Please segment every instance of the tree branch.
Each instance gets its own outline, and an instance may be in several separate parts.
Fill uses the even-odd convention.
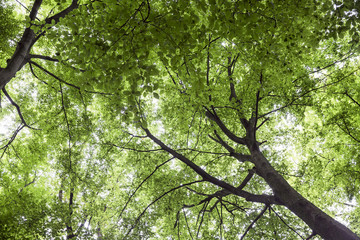
[[[64,113],[64,116],[67,127],[68,137],[69,135],[68,144],[68,152],[70,164],[69,168],[71,171],[72,166],[71,165],[71,142],[72,138],[70,129],[70,125],[68,119],[66,111],[64,99],[62,87],[60,82],[59,84],[61,96],[62,109]]]
[[[263,124],[264,124],[269,120],[271,119],[266,117],[265,118],[256,128],[257,131]]]
[[[15,1],[18,3],[25,9],[29,12],[31,12],[31,10],[29,9],[23,4],[18,0]],[[40,21],[40,19],[36,17],[37,20]]]
[[[252,162],[252,160],[251,155],[246,155],[235,152],[235,150],[231,147],[217,134],[216,129],[214,132],[215,136],[216,134],[217,139],[216,139],[210,135],[209,136],[211,139],[220,144],[226,149],[227,149],[230,154],[230,156],[234,157],[240,161],[241,162],[245,162],[247,161]]]
[[[197,239],[201,228],[201,226],[203,222],[206,209],[208,207],[209,203],[208,201],[207,204],[206,202],[200,211],[198,215],[197,220],[195,226],[197,225],[199,218],[199,217],[201,213],[201,217],[198,229],[196,235]]]
[[[187,228],[190,236],[192,240],[194,240],[193,236],[192,236],[191,232],[187,219],[186,214],[184,209],[182,209],[183,211],[184,216]]]
[[[245,198],[247,201],[264,203],[267,204],[272,204],[281,205],[282,203],[277,200],[274,196],[262,195],[255,195],[245,191],[237,189],[237,188],[231,185],[212,176],[205,171],[197,165],[181,154],[180,154],[167,146],[162,142],[154,136],[151,133],[148,129],[143,128],[149,138],[163,149],[169,153],[176,158],[183,162],[202,177],[204,181],[207,181],[215,185],[227,190],[231,193],[238,196]]]
[[[24,189],[30,185],[35,183],[36,177],[36,172],[35,170],[35,175],[32,181],[28,183],[25,184],[23,188],[21,188],[18,194],[20,194]]]
[[[252,222],[248,227],[243,235],[242,234],[241,240],[245,238],[245,237],[248,232],[253,226],[262,216],[266,211],[268,208],[267,204],[262,211],[260,213]]]
[[[294,232],[302,239],[304,239],[297,231],[287,224],[279,214],[270,206],[269,205],[270,210],[272,210],[275,214],[285,225],[286,226]]]
[[[63,18],[72,11],[77,8],[78,8],[79,4],[78,5],[78,0],[73,0],[71,4],[67,8],[60,12],[56,14],[51,17],[45,19],[45,23],[47,24],[51,24],[54,19],[55,23],[56,25],[60,20],[60,18]],[[35,39],[33,44],[42,36],[45,34],[46,30],[43,30]]]
[[[26,125],[21,124],[15,131],[12,135],[10,139],[7,144],[2,147],[0,147],[0,150],[4,149],[0,157],[1,160],[4,155],[6,151],[10,145],[15,139],[17,135],[25,126]]]
[[[29,54],[29,58],[31,59],[34,58],[46,60],[55,62],[59,62],[59,60],[57,59],[51,58],[53,57],[45,56],[41,55]]]
[[[341,127],[339,123],[336,123],[337,126],[345,133],[351,137],[351,138],[357,142],[360,142],[359,138],[358,140],[353,134],[352,135],[344,119],[342,119],[345,126],[345,129]]]
[[[29,27],[25,29],[25,30],[21,38],[13,55],[7,64],[6,68],[0,70],[0,89],[3,89],[5,86],[15,75],[27,62],[26,58],[31,49],[32,43],[35,37],[35,34],[32,29]],[[42,4],[42,0],[35,0],[29,16],[31,21],[35,19],[41,4]]]
[[[155,169],[139,184],[135,190],[130,196],[126,203],[125,204],[119,215],[119,219],[120,219],[124,211],[131,200],[132,198],[144,183],[161,167],[170,161],[174,159],[175,158],[171,158],[166,161],[155,167]]]
[[[353,97],[348,94],[348,92],[345,92],[345,95],[349,97],[352,101],[353,102],[359,106],[360,108],[360,103],[353,98]]]
[[[124,237],[123,239],[126,239],[127,237],[135,227],[139,221],[140,219],[150,207],[162,198],[168,194],[174,191],[183,187],[184,187],[197,183],[203,182],[203,180],[199,180],[201,181],[194,181],[189,183],[183,184],[180,185],[176,187],[169,190],[158,197],[147,206],[143,211],[137,218],[132,226],[128,231]]]
[[[309,237],[306,238],[306,240],[310,240],[311,239],[317,235],[316,232],[313,231],[309,236]]]
[[[68,7],[62,11],[49,18],[47,18],[46,17],[45,22],[48,23],[48,24],[52,22],[53,19],[57,24],[59,22],[60,18],[63,18],[69,13],[73,10],[75,9],[79,6],[78,4],[78,0],[73,0],[69,7]]]
[[[79,90],[79,94],[81,95],[81,88],[73,84],[69,83],[62,79],[57,76],[44,68],[40,65],[35,62],[34,62],[30,60],[29,63],[32,64],[33,64],[40,69],[54,78],[60,82],[72,87],[78,90]],[[107,93],[92,91],[84,90],[84,92],[89,93],[105,95],[112,95],[114,94],[108,93]]]
[[[40,69],[54,78],[60,82],[77,89],[80,90],[80,87],[77,86],[73,84],[67,82],[57,76],[44,68],[40,65],[35,62],[31,61],[28,62],[34,65]]]
[[[256,140],[256,131],[258,128],[257,129],[257,124],[259,109],[260,93],[260,89],[259,89],[256,94],[256,100],[255,115],[254,124],[253,129],[254,129],[253,134],[254,136],[253,135],[255,142]],[[262,71],[260,74],[260,84],[262,85],[263,78]]]
[[[208,202],[215,197],[220,199],[230,194],[230,192],[224,189],[218,191],[213,194],[209,195],[207,195],[208,197],[199,202],[197,205],[199,205],[205,202]],[[247,171],[249,172],[248,174],[242,182],[237,188],[238,190],[242,190],[247,184],[250,181],[254,174],[256,169],[255,170],[255,166],[254,168]],[[196,193],[201,195],[205,195],[207,194],[203,194],[195,192]]]
[[[209,119],[214,121],[227,136],[232,140],[237,143],[242,145],[246,145],[247,144],[245,139],[243,138],[238,137],[229,130],[220,119],[216,113],[214,109],[213,108],[213,112],[212,112],[207,108],[205,106],[206,111],[205,114]]]
[[[69,205],[68,203],[69,211],[69,219],[67,223],[66,221],[66,228],[67,234],[66,239],[71,239],[75,237],[77,237],[76,236],[73,231],[72,225],[72,221],[73,207],[73,203],[74,197],[73,188],[71,188],[69,196]]]
[[[159,148],[161,149],[150,149],[148,150],[140,149],[125,147],[124,146],[122,147],[112,143],[108,143],[108,145],[110,145],[120,149],[128,150],[136,152],[150,152],[163,151],[163,149]]]
[[[8,99],[12,105],[16,107],[18,114],[21,120],[21,121],[24,125],[25,126],[31,129],[38,130],[40,130],[29,126],[26,122],[22,115],[21,110],[18,104],[15,103],[6,90],[4,86],[2,90],[4,94]]]

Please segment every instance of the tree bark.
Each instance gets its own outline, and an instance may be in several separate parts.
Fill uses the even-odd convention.
[[[20,41],[18,42],[17,47],[12,57],[8,61],[7,65],[5,69],[0,68],[0,90],[2,90],[6,85],[16,74],[30,59],[30,51],[35,42],[47,31],[43,29],[42,33],[37,36],[32,29],[29,27],[25,29]],[[73,10],[78,7],[78,0],[73,0],[71,4],[67,8],[53,16],[45,20],[46,23],[51,23],[52,20],[54,20],[55,24],[59,22],[60,18],[64,17]],[[35,20],[39,9],[42,3],[42,0],[35,0],[29,16],[31,21]]]
[[[345,226],[328,215],[305,198],[293,188],[289,184],[271,165],[259,149],[259,144],[256,139],[256,131],[258,128],[256,125],[256,117],[254,117],[249,120],[241,119],[241,123],[246,131],[246,136],[242,138],[237,137],[233,132],[228,129],[218,116],[214,108],[212,110],[206,109],[206,116],[211,120],[215,121],[224,134],[233,141],[239,144],[245,145],[249,150],[252,158],[251,162],[255,165],[256,173],[264,179],[273,191],[276,200],[280,202],[301,219],[317,234],[327,240],[360,240],[358,236]],[[226,148],[232,155],[236,154],[232,148],[230,151],[228,146],[220,139],[219,143]],[[216,132],[215,133],[219,139],[220,138]],[[255,112],[254,116],[258,116]]]
[[[15,76],[16,72],[20,70],[27,62],[27,58],[26,58],[30,51],[32,45],[35,38],[35,34],[33,30],[27,27],[24,32],[21,39],[18,44],[14,54],[8,61],[6,68],[0,70],[0,90],[2,90],[9,81]],[[36,0],[31,10],[30,15],[30,19],[32,22],[35,18],[42,3],[42,0]]]
[[[349,229],[328,215],[305,198],[293,188],[289,184],[270,164],[263,154],[261,152],[257,144],[254,141],[253,144],[248,147],[251,153],[256,169],[260,176],[264,178],[264,179],[272,189],[276,198],[280,201],[291,211],[301,219],[318,235],[327,240],[359,240],[359,237]]]

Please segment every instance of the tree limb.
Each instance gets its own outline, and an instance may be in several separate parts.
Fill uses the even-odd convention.
[[[25,30],[19,42],[13,55],[7,64],[6,68],[0,70],[0,89],[3,89],[5,86],[15,75],[27,62],[26,58],[31,48],[33,41],[35,37],[35,34],[32,29],[29,27],[25,29]],[[42,4],[42,0],[35,0],[29,16],[31,21],[35,19],[41,4]]]
[[[218,191],[213,194],[209,195],[207,195],[208,197],[199,202],[200,203],[196,205],[199,205],[205,202],[209,202],[211,199],[215,197],[221,199],[221,198],[226,196],[230,194],[231,193],[224,189],[223,189],[219,191]],[[254,174],[256,170],[254,166],[254,168],[247,171],[249,172],[248,174],[242,182],[237,188],[238,190],[242,190],[247,184],[250,181]],[[206,195],[207,194],[202,194],[195,192],[198,194],[202,195]]]
[[[57,76],[44,68],[40,65],[35,62],[31,61],[28,62],[34,65],[40,69],[54,78],[60,82],[77,89],[80,90],[80,87],[77,86],[73,84],[67,82]]]
[[[311,239],[317,235],[316,232],[313,231],[306,239],[306,240],[310,240]]]
[[[253,136],[255,141],[256,139],[256,130],[258,129],[257,127],[257,123],[259,110],[260,94],[260,89],[259,89],[256,94],[256,103],[254,120],[254,124],[253,129],[254,127]],[[262,85],[263,78],[262,71],[260,74],[260,84]]]
[[[270,210],[272,210],[279,219],[290,229],[294,232],[302,239],[304,239],[297,231],[287,224],[279,214],[270,206],[269,205]]]
[[[23,188],[22,187],[18,193],[19,194],[27,187],[30,185],[35,183],[36,177],[36,172],[35,170],[35,175],[32,181],[30,182],[25,184]]]
[[[35,128],[30,127],[26,122],[22,115],[21,110],[18,104],[15,103],[6,90],[4,86],[2,90],[4,94],[8,99],[12,105],[16,107],[18,114],[21,120],[21,121],[24,125],[25,126],[29,128],[33,129]]]
[[[245,237],[248,232],[253,226],[262,216],[266,211],[268,208],[267,204],[262,211],[260,213],[252,222],[248,227],[243,235],[242,234],[241,240],[245,238]]]
[[[247,161],[252,162],[252,160],[251,155],[246,155],[235,152],[235,150],[231,147],[217,134],[216,129],[214,132],[215,136],[216,134],[217,139],[216,139],[210,135],[209,136],[211,139],[220,144],[229,151],[230,155],[230,156],[234,157],[240,161],[241,162],[245,162]]]
[[[262,195],[255,195],[245,191],[237,189],[237,188],[223,181],[216,178],[209,174],[197,165],[181,154],[170,148],[150,133],[149,129],[143,128],[149,138],[163,149],[169,153],[176,158],[183,162],[202,177],[204,181],[207,181],[215,185],[227,190],[231,193],[244,198],[248,201],[254,202],[258,202],[268,204],[274,204],[281,205],[282,203],[277,200],[274,196]]]
[[[186,214],[184,209],[182,209],[183,211],[184,216],[187,228],[190,236],[192,240],[194,240],[194,239],[191,233],[189,225],[187,219]]]
[[[351,96],[350,96],[348,92],[345,92],[345,95],[351,99],[353,103],[354,103],[360,107],[360,103],[357,101]]]
[[[120,219],[124,211],[131,200],[132,198],[144,183],[161,167],[170,161],[174,159],[175,158],[171,158],[166,161],[155,167],[155,169],[140,183],[135,190],[130,196],[126,203],[125,204],[119,215],[119,219]]]
[[[15,139],[17,135],[25,126],[26,125],[21,124],[15,131],[6,145],[0,148],[0,150],[4,149],[4,150],[1,156],[0,155],[0,159],[2,158],[5,153],[6,150]]]
[[[147,206],[143,211],[137,218],[132,226],[128,231],[123,239],[126,239],[127,237],[135,227],[139,221],[140,219],[150,207],[162,198],[168,194],[174,191],[183,187],[184,187],[197,183],[203,182],[203,180],[199,180],[201,181],[194,181],[189,183],[183,184],[180,185],[169,190],[158,197]]]
[[[62,11],[56,14],[51,17],[45,19],[45,23],[47,24],[51,24],[54,19],[55,24],[57,24],[60,20],[60,18],[63,18],[72,11],[77,8],[78,8],[79,4],[78,5],[78,0],[72,0],[72,3],[66,8]],[[35,39],[33,44],[42,36],[45,34],[46,30],[43,30]]]
[[[31,59],[34,58],[46,60],[55,62],[59,62],[59,60],[57,59],[52,58],[52,57],[40,55],[33,54],[29,54],[29,58]]]
[[[220,119],[216,113],[214,109],[213,108],[213,112],[212,112],[207,108],[205,106],[206,111],[205,114],[209,119],[214,121],[227,136],[232,140],[237,143],[242,145],[246,145],[247,143],[245,139],[243,138],[238,137],[229,130]]]

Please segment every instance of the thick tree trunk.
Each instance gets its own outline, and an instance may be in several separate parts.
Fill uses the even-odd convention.
[[[253,144],[249,149],[253,158],[253,163],[255,164],[257,171],[271,187],[274,193],[276,198],[280,201],[290,210],[300,218],[317,234],[327,240],[359,240],[360,238],[357,236],[350,230],[342,224],[335,220],[313,204],[292,188],[287,182],[270,164],[261,152],[257,144]]]
[[[246,135],[243,139],[238,137],[225,126],[216,113],[214,108],[212,106],[212,113],[208,108],[205,115],[210,119],[216,122],[225,135],[235,142],[242,145],[246,145],[251,154],[251,162],[255,165],[257,174],[259,174],[268,184],[272,189],[274,194],[275,200],[279,202],[286,207],[301,219],[317,234],[327,240],[360,240],[358,236],[349,229],[328,215],[305,198],[294,189],[289,184],[271,165],[259,149],[259,144],[256,139],[256,131],[258,128],[256,122],[257,117],[254,117],[249,120],[244,119],[240,119],[242,124],[246,131]],[[235,154],[234,149],[231,148],[217,135],[219,139],[218,143],[219,143],[229,151],[232,156]],[[258,115],[256,110],[254,116]]]

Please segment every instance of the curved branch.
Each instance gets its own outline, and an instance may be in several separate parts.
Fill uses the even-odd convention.
[[[149,129],[143,128],[149,138],[163,149],[169,153],[176,158],[183,162],[202,177],[204,181],[207,181],[215,185],[227,190],[231,193],[244,198],[248,201],[261,203],[270,204],[282,205],[282,203],[273,196],[265,195],[257,195],[241,190],[240,190],[233,186],[227,183],[216,178],[209,174],[200,167],[187,158],[181,154],[170,148],[150,133]]]
[[[5,95],[12,105],[16,107],[18,114],[21,120],[21,121],[24,125],[25,126],[32,129],[33,128],[29,126],[26,122],[22,115],[21,110],[18,104],[15,103],[6,90],[4,86],[2,90],[4,94]]]
[[[149,174],[138,186],[135,190],[130,196],[128,200],[125,204],[119,215],[119,217],[120,219],[124,211],[134,195],[135,195],[138,190],[158,169],[173,159],[175,158],[171,158],[166,161],[155,167],[155,168],[152,173]]]
[[[66,8],[62,11],[56,14],[51,17],[45,19],[45,23],[47,24],[51,24],[53,21],[56,25],[60,20],[60,18],[63,18],[72,11],[77,8],[78,8],[79,4],[78,5],[78,0],[73,0],[71,4]],[[39,38],[45,34],[46,30],[43,30],[36,38],[33,43],[34,44]],[[52,27],[48,28],[49,29]]]
[[[46,24],[47,23],[51,23],[53,19],[57,24],[59,22],[60,18],[63,18],[69,13],[73,10],[77,8],[79,6],[78,1],[79,0],[73,0],[69,7],[68,7],[62,11],[56,14],[49,18],[45,19]]]
[[[245,139],[243,138],[238,137],[227,128],[218,116],[215,111],[214,109],[212,113],[208,108],[205,107],[206,111],[205,113],[207,117],[211,120],[213,120],[228,137],[235,142],[242,145],[246,145],[247,144]]]
[[[126,234],[124,238],[122,239],[126,239],[127,237],[135,227],[139,221],[140,219],[150,207],[162,198],[168,194],[174,191],[183,187],[184,187],[197,183],[203,182],[203,180],[198,180],[200,181],[194,181],[189,183],[183,184],[171,189],[168,191],[164,193],[157,198],[149,204],[137,218],[135,221],[135,222]]]
[[[214,134],[216,135],[217,139],[216,139],[210,135],[208,135],[211,139],[220,144],[231,154],[229,155],[237,159],[241,162],[245,162],[247,161],[252,162],[252,159],[250,155],[246,155],[235,152],[235,149],[234,149],[230,146],[217,134],[216,130],[214,130]]]

